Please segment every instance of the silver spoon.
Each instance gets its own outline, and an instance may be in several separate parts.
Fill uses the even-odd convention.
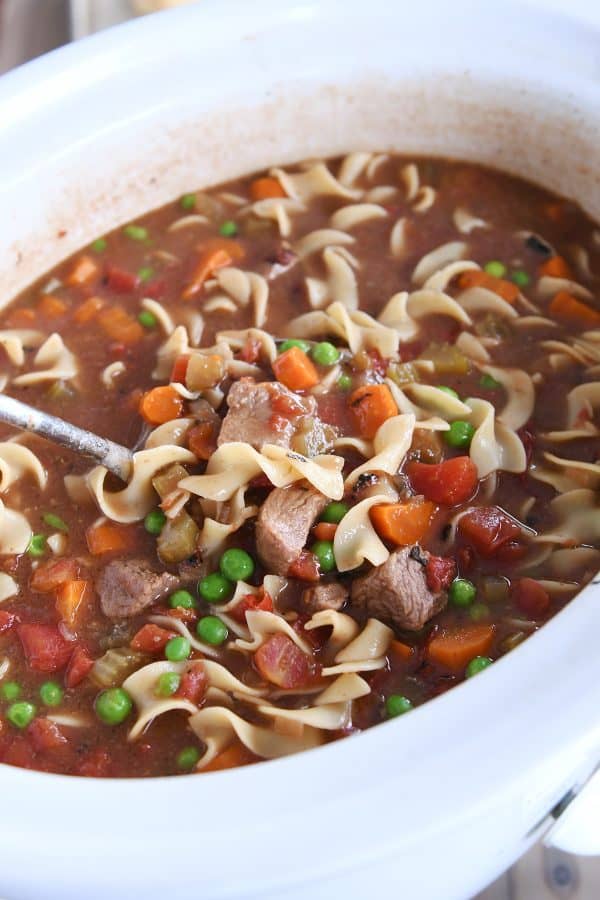
[[[0,393],[0,421],[39,435],[75,452],[89,457],[104,466],[122,480],[127,481],[131,472],[133,454],[129,449],[107,439],[80,428],[62,419],[38,410],[9,396]]]

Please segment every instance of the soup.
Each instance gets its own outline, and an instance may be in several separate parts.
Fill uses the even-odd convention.
[[[95,241],[19,297],[1,314],[2,374],[5,392],[133,449],[132,469],[126,484],[77,455],[4,428],[0,451],[0,760],[13,765],[85,776],[147,776],[219,770],[308,749],[401,715],[494,664],[558,612],[597,571],[600,553],[598,408],[600,404],[600,310],[594,292],[600,270],[600,231],[575,205],[508,176],[462,162],[355,153],[341,160],[313,161],[195,193]]]

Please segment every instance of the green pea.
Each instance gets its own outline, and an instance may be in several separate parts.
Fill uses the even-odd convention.
[[[494,277],[501,278],[506,274],[506,266],[502,262],[495,260],[487,262],[484,266],[484,270],[490,275]]]
[[[488,373],[484,373],[481,377],[479,383],[481,387],[487,390],[495,390],[501,388],[501,383],[499,382]]]
[[[4,699],[10,702],[14,701],[21,695],[21,687],[16,681],[10,681],[1,685],[0,690]]]
[[[156,317],[151,311],[147,310],[142,310],[138,315],[138,320],[143,327],[148,329],[152,329],[156,327],[157,323]]]
[[[397,694],[391,694],[386,700],[386,710],[388,717],[396,717],[405,713],[413,709],[413,705],[409,698],[403,695]]]
[[[191,646],[189,641],[184,636],[177,636],[170,639],[165,646],[165,655],[168,660],[172,662],[179,662],[189,658],[191,651]]]
[[[147,240],[148,236],[148,231],[145,227],[134,224],[129,224],[123,228],[124,235],[135,241],[141,242]]]
[[[449,446],[456,448],[465,448],[469,447],[473,436],[475,432],[475,428],[468,422],[461,420],[456,420],[450,424],[450,429],[443,433],[444,439]]]
[[[95,711],[98,717],[103,723],[111,726],[121,724],[128,716],[132,709],[132,701],[129,695],[123,688],[116,687],[102,691],[97,697],[95,703]]]
[[[230,581],[246,580],[252,576],[255,566],[253,559],[246,551],[238,548],[231,548],[224,552],[220,560],[219,567],[222,575]]]
[[[28,726],[36,715],[36,707],[30,702],[21,701],[11,704],[6,711],[6,716],[10,723],[16,727],[22,729]]]
[[[312,348],[311,354],[313,359],[318,365],[325,366],[331,366],[338,362],[341,354],[335,346],[329,342],[324,341],[317,344]]]
[[[33,557],[39,557],[43,556],[46,550],[46,536],[42,534],[33,534],[26,552]]]
[[[200,758],[200,754],[197,748],[192,746],[188,746],[180,751],[177,757],[177,766],[182,769],[189,770],[193,768]]]
[[[332,541],[316,541],[310,549],[312,553],[317,557],[321,571],[327,573],[334,571],[336,567],[336,563],[334,553]]]
[[[57,515],[53,513],[47,513],[42,516],[43,522],[50,527],[63,532],[67,533],[69,530],[69,526]]]
[[[513,271],[510,276],[511,280],[520,287],[526,287],[530,282],[530,276],[525,270],[519,269]]]
[[[469,608],[469,616],[474,622],[487,621],[490,617],[490,611],[488,605],[478,602],[472,604]]]
[[[91,243],[91,249],[96,253],[103,253],[107,246],[107,242],[105,238],[100,237]]]
[[[287,339],[280,344],[278,350],[280,354],[285,352],[293,347],[297,347],[307,354],[310,352],[311,346],[310,342],[298,339]]]
[[[465,671],[466,678],[470,678],[479,673],[491,665],[493,661],[491,658],[483,656],[475,656],[468,664]]]
[[[351,376],[346,373],[340,375],[337,381],[337,385],[340,390],[346,392],[351,389],[353,384]]]
[[[339,524],[347,513],[349,508],[345,503],[337,501],[333,501],[326,506],[321,516],[321,520],[328,523]]]
[[[450,396],[458,400],[460,399],[459,394],[452,388],[448,386],[442,385],[437,385],[437,389],[444,392]]]
[[[143,283],[150,281],[154,275],[154,269],[149,266],[142,266],[138,271],[138,279]]]
[[[228,630],[225,624],[216,616],[205,616],[199,620],[196,627],[196,631],[199,638],[209,644],[214,645],[220,645],[228,638]]]
[[[144,519],[144,526],[147,532],[154,535],[160,534],[166,522],[166,517],[162,510],[157,508],[149,512]]]
[[[216,604],[225,601],[230,594],[233,586],[230,580],[217,572],[208,575],[201,579],[198,585],[198,593],[208,604]]]
[[[189,193],[183,195],[180,200],[180,204],[181,208],[187,211],[193,210],[196,205],[196,195],[193,193]]]
[[[196,607],[196,601],[190,592],[186,590],[180,589],[171,594],[168,599],[169,607],[174,608],[181,607],[179,608],[192,609]]]
[[[180,675],[175,672],[163,672],[158,679],[156,689],[156,695],[163,697],[169,697],[176,693],[180,685],[181,679]]]
[[[238,227],[235,221],[231,220],[226,220],[228,221],[223,222],[219,229],[220,234],[225,237],[235,237],[238,233]]]
[[[474,584],[467,579],[457,578],[451,584],[449,590],[449,599],[452,604],[459,607],[469,607],[473,602],[476,595],[476,589]]]
[[[40,697],[43,703],[47,706],[58,706],[62,701],[64,694],[62,687],[56,682],[52,681],[49,681],[42,684],[39,690]]]

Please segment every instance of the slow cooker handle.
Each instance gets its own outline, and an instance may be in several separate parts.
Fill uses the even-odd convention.
[[[600,855],[600,768],[595,771],[580,791],[565,800],[554,813],[555,822],[545,836],[544,841],[545,846],[555,847],[572,854],[585,855]]]

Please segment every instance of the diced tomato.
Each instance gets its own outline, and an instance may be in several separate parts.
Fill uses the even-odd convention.
[[[154,624],[148,623],[141,628],[134,636],[129,644],[133,649],[148,653],[157,653],[163,651],[170,638],[174,636],[174,632],[168,630]]]
[[[190,357],[189,354],[184,354],[177,357],[173,366],[170,377],[170,382],[185,384],[185,378]]]
[[[25,736],[21,735],[17,735],[11,742],[4,753],[2,760],[6,764],[28,769],[36,767],[36,759],[34,750],[32,746]]]
[[[194,609],[189,609],[182,607],[171,608],[164,606],[156,606],[152,608],[156,615],[168,616],[179,620],[188,624],[195,622],[198,617],[198,612]]]
[[[408,362],[420,355],[424,348],[423,342],[419,341],[412,342],[401,342],[398,351],[399,358],[401,362]]]
[[[138,277],[114,265],[108,265],[106,272],[106,279],[108,287],[112,290],[118,293],[128,293],[132,292],[136,289],[138,282]]]
[[[257,362],[260,356],[261,344],[256,339],[248,338],[239,353],[239,358],[248,363],[253,364]]]
[[[19,624],[16,629],[28,664],[31,669],[42,672],[51,672],[63,668],[67,663],[73,651],[73,645],[62,636],[57,627],[43,624]]]
[[[186,441],[189,449],[198,459],[209,460],[217,447],[217,436],[215,427],[212,422],[201,422],[189,429],[186,435]]]
[[[76,559],[64,558],[53,560],[49,560],[40,564],[33,573],[30,582],[30,589],[41,592],[52,592],[68,581],[72,581],[77,580],[79,572],[79,566]]]
[[[202,662],[197,662],[188,669],[182,676],[181,681],[176,696],[184,698],[197,705],[202,701],[208,686],[208,680],[206,672]]]
[[[311,661],[307,656],[288,636],[281,633],[276,633],[266,640],[259,648],[254,655],[254,662],[263,679],[284,689],[293,689],[307,685],[311,678]]]
[[[35,751],[39,753],[45,753],[54,751],[63,747],[68,743],[68,739],[63,733],[57,724],[45,717],[38,717],[33,720],[27,729],[27,735]]]
[[[107,777],[110,773],[110,757],[108,751],[98,748],[89,753],[82,759],[77,768],[76,774],[87,777]]]
[[[488,558],[497,555],[500,549],[510,542],[516,542],[521,535],[521,530],[519,526],[511,517],[498,507],[480,507],[467,513],[460,518],[458,525],[458,531],[462,538],[470,544],[479,555]]]
[[[477,468],[468,455],[450,459],[438,464],[427,464],[415,461],[410,461],[406,467],[406,472],[415,491],[428,499],[440,504],[451,506],[466,502],[474,495],[478,482]]]
[[[320,576],[319,564],[315,555],[309,551],[302,551],[297,559],[289,566],[288,573],[289,577],[305,581],[314,582],[318,581]]]
[[[272,411],[288,419],[297,417],[305,412],[305,408],[297,397],[274,386],[270,393],[270,403]]]
[[[245,624],[246,618],[246,612],[258,610],[269,611],[273,611],[273,601],[269,594],[262,589],[258,594],[247,594],[238,602],[234,608],[229,611],[229,615],[237,621]]]
[[[73,688],[82,682],[94,665],[94,661],[83,647],[77,646],[73,652],[68,664],[65,675],[65,686],[68,688]]]
[[[454,559],[445,557],[430,556],[425,569],[426,580],[428,588],[434,593],[438,593],[443,590],[446,590],[456,575],[456,563]]]
[[[17,620],[17,618],[15,614],[4,610],[0,610],[0,635],[6,632],[11,629]]]
[[[517,580],[512,586],[511,592],[513,600],[520,610],[530,617],[535,619],[543,617],[550,610],[551,600],[548,593],[539,582],[534,579],[525,577]]]
[[[463,575],[472,570],[474,563],[474,553],[472,548],[468,546],[458,548],[456,555],[458,567],[460,574]]]
[[[144,284],[143,291],[144,296],[156,300],[162,298],[166,291],[167,287],[167,281],[163,278],[156,278]]]

